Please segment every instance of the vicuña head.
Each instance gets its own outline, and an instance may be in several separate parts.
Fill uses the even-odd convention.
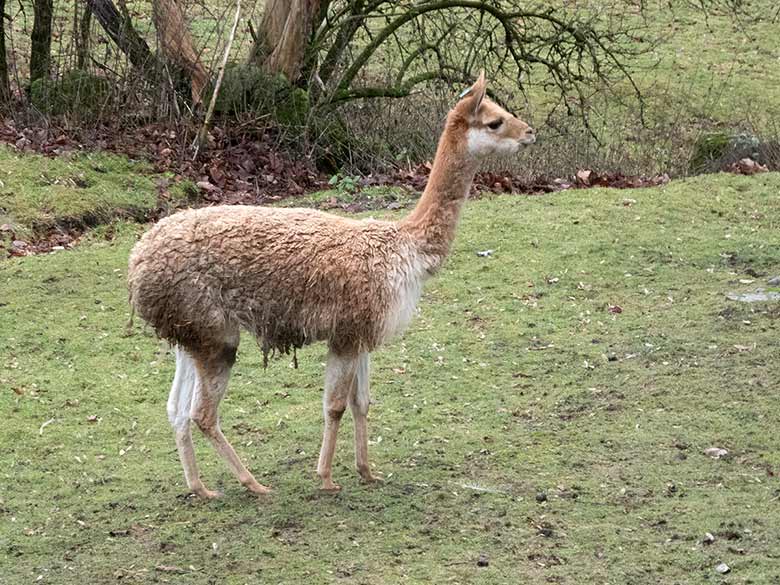
[[[465,130],[466,136],[467,152],[477,159],[496,154],[514,154],[523,146],[533,144],[537,139],[533,128],[504,109],[486,96],[486,81],[483,71],[474,85],[463,93],[462,98],[448,116],[448,125]]]

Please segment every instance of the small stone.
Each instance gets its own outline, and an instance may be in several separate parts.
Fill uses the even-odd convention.
[[[480,257],[489,257],[493,255],[494,250],[490,249],[482,251],[479,251],[475,254]]]
[[[767,283],[770,285],[776,286],[780,286],[780,276],[776,276],[769,279],[768,279]]]
[[[727,456],[729,452],[725,449],[716,447],[711,447],[704,450],[704,454],[710,457],[715,459],[719,459],[723,458]]]
[[[213,192],[218,190],[218,187],[207,181],[198,181],[196,184],[197,187],[202,190],[208,192]]]
[[[554,530],[551,528],[547,526],[543,526],[538,529],[538,534],[544,537],[551,538],[554,534]]]
[[[715,567],[715,571],[721,574],[726,574],[730,572],[731,570],[729,566],[725,563],[720,563]]]
[[[487,556],[483,553],[479,555],[477,562],[477,566],[480,567],[485,567],[489,566],[489,560]]]
[[[540,492],[536,494],[535,498],[537,502],[541,503],[547,501],[547,494],[544,492]]]
[[[704,545],[710,545],[715,542],[715,536],[711,533],[710,532],[706,532],[702,541],[703,546]]]
[[[774,292],[766,292],[757,288],[756,292],[740,294],[738,293],[729,293],[726,295],[729,300],[751,303],[761,302],[780,301],[780,293]]]

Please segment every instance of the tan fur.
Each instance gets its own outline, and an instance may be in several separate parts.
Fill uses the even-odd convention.
[[[132,307],[157,333],[190,355],[196,367],[197,384],[190,402],[179,404],[176,384],[190,379],[183,374],[174,384],[169,406],[189,487],[204,498],[214,495],[200,483],[191,449],[190,418],[208,436],[240,481],[258,493],[266,492],[245,469],[219,429],[217,411],[235,355],[240,328],[255,334],[266,355],[271,351],[285,353],[315,341],[328,341],[330,352],[324,402],[325,432],[318,470],[325,489],[339,489],[331,480],[331,465],[340,416],[349,404],[356,421],[356,463],[363,479],[373,480],[367,462],[368,353],[404,328],[412,316],[424,280],[437,271],[449,252],[461,208],[482,156],[491,154],[493,146],[508,140],[513,147],[533,141],[533,130],[484,97],[485,79],[481,78],[449,114],[427,187],[413,213],[399,222],[349,219],[307,209],[284,209],[222,206],[181,212],[160,221],[136,244],[129,262],[129,288]],[[486,126],[500,116],[505,122],[495,131]],[[480,130],[479,139],[469,142],[468,132]]]

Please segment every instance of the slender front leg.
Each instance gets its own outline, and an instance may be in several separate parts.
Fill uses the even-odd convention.
[[[324,426],[323,440],[317,470],[318,474],[322,481],[321,490],[335,492],[340,490],[340,486],[334,483],[332,479],[332,463],[340,421],[346,408],[356,373],[357,355],[340,355],[332,351],[328,354],[325,378],[325,389],[323,398]]]
[[[370,355],[365,351],[359,355],[350,398],[350,405],[355,426],[355,458],[356,468],[364,482],[374,483],[377,479],[372,475],[368,459],[368,441],[367,418],[370,403],[369,382],[369,375]]]

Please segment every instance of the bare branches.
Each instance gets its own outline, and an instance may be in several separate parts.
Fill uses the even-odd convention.
[[[533,7],[493,0],[433,0],[410,2],[352,0],[331,3],[328,13],[314,39],[313,53],[322,57],[318,72],[323,87],[313,92],[315,105],[330,106],[354,99],[407,96],[420,84],[433,83],[463,84],[473,77],[473,70],[483,67],[496,78],[514,81],[519,89],[533,83],[551,89],[562,96],[561,102],[567,109],[587,112],[588,88],[626,79],[642,109],[641,92],[632,77],[629,61],[644,47],[632,36],[630,27],[601,17],[562,9]]]
[[[220,87],[224,76],[225,69],[233,42],[238,24],[241,11],[241,0],[236,0],[236,10],[234,20],[219,69],[213,92],[203,124],[197,136],[193,161],[197,156],[200,148],[206,145],[209,126],[211,121]]]

